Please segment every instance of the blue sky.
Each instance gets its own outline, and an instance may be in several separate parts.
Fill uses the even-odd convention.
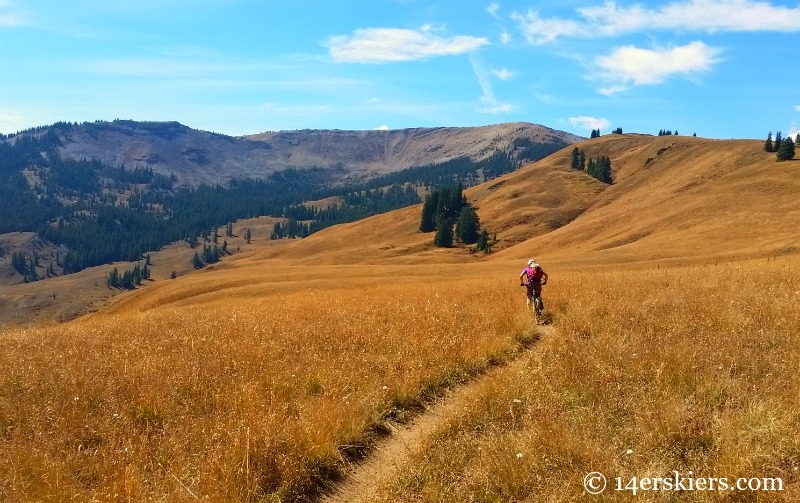
[[[476,126],[515,121],[531,122],[585,136],[595,129],[656,134],[662,129],[712,138],[765,138],[768,132],[795,135],[800,125],[800,3],[746,0],[679,0],[659,2],[546,1],[459,1],[377,0],[365,1],[131,0],[0,0],[0,133],[56,122],[125,119],[180,122],[194,128],[234,135],[293,129],[390,129],[445,126]]]

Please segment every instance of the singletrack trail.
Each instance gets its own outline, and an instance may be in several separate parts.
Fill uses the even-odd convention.
[[[433,433],[453,418],[469,403],[478,396],[482,384],[490,379],[498,372],[522,372],[530,357],[535,344],[525,350],[516,358],[508,364],[496,367],[466,384],[452,389],[407,423],[390,425],[391,435],[378,441],[364,459],[352,465],[341,482],[335,485],[317,501],[321,503],[363,503],[372,502],[378,491],[396,478],[408,461],[411,454],[423,448],[425,440]],[[555,332],[554,326],[536,326],[537,333],[541,336],[549,336]]]

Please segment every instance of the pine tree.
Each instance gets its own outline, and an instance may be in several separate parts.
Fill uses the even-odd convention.
[[[777,151],[777,161],[783,161],[793,159],[795,155],[795,146],[793,141],[790,136],[782,141],[780,147]]]
[[[433,194],[430,193],[426,195],[423,204],[421,222],[419,228],[422,232],[431,232],[435,230],[436,226],[436,211],[438,203],[438,193],[434,192]]]
[[[203,263],[199,256],[197,252],[195,252],[195,253],[192,260],[193,266],[195,269],[199,269],[203,267]]]
[[[452,226],[448,220],[444,217],[440,216],[437,221],[436,232],[434,239],[434,244],[439,247],[443,247],[448,248],[453,246],[453,231]]]
[[[572,149],[571,160],[571,168],[575,170],[581,169],[580,168],[580,150],[576,147]]]
[[[455,236],[457,240],[465,244],[473,244],[477,242],[479,236],[480,226],[478,215],[471,206],[465,206],[461,211],[456,223],[455,232]]]
[[[773,145],[772,134],[773,133],[769,132],[768,137],[764,144],[764,150],[767,152],[773,152]]]
[[[484,228],[480,234],[476,243],[476,249],[479,251],[488,251],[489,245],[489,238],[488,233]]]

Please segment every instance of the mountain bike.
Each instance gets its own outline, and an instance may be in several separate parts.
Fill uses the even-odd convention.
[[[541,293],[534,290],[531,299],[531,308],[534,315],[534,319],[537,325],[544,324],[543,313],[543,301],[541,295]]]
[[[541,296],[541,292],[537,291],[536,289],[532,289],[532,293],[530,298],[528,299],[529,305],[534,316],[534,319],[537,325],[544,324],[543,310],[544,308],[543,301]],[[546,283],[542,283],[543,287]],[[527,286],[523,284],[521,286]]]

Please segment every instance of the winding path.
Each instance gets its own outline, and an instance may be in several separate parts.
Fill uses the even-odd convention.
[[[405,424],[397,425],[390,425],[391,434],[377,442],[368,455],[358,463],[351,466],[344,479],[319,499],[320,503],[370,503],[381,488],[395,479],[400,471],[407,463],[411,454],[419,451],[423,446],[426,438],[443,426],[478,395],[482,384],[491,378],[497,372],[521,372],[529,360],[533,345],[525,350],[509,364],[494,368],[465,385],[449,390],[446,395],[430,405],[424,411]],[[551,326],[538,326],[538,331],[542,336],[551,335],[555,329]]]

